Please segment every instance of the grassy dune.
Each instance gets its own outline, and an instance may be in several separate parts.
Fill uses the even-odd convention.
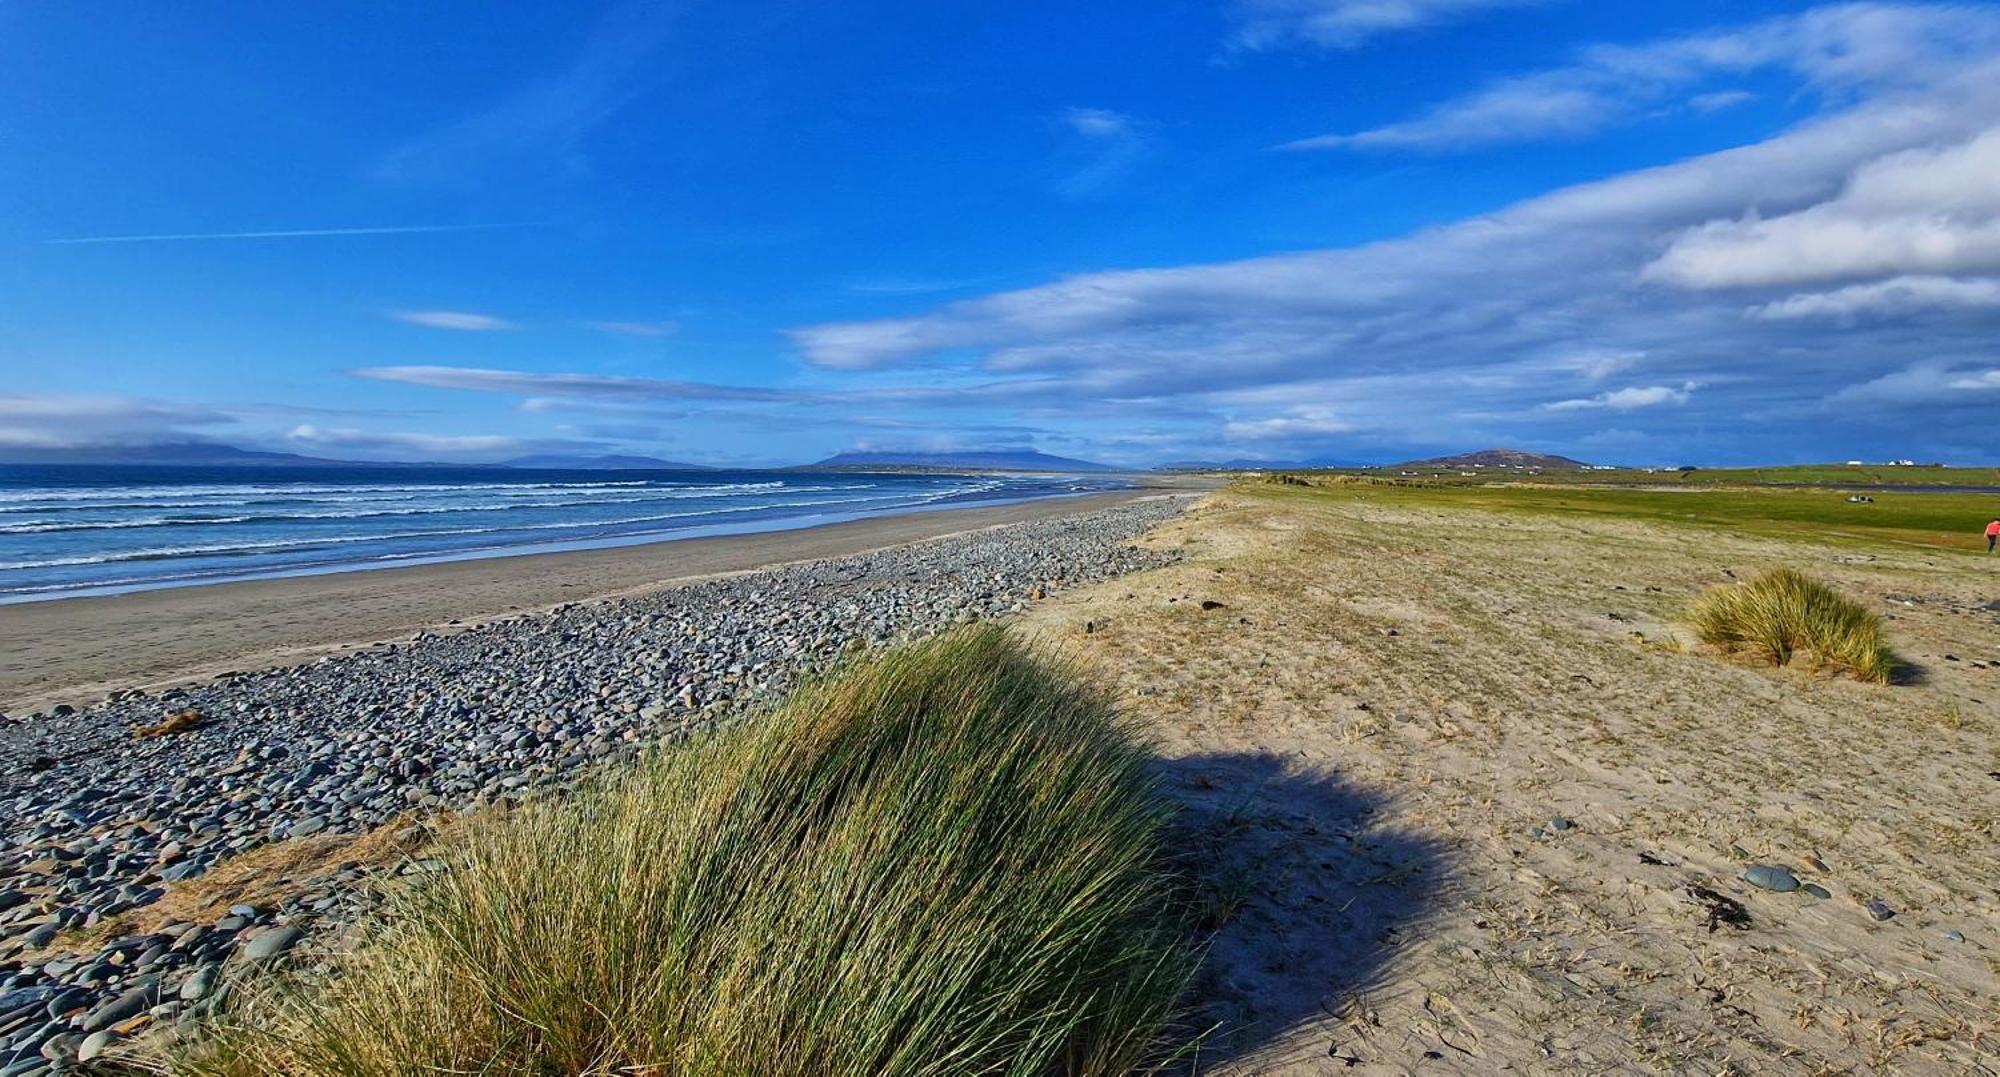
[[[1862,605],[1795,571],[1777,568],[1752,580],[1709,590],[1692,604],[1687,619],[1703,642],[1732,651],[1749,652],[1775,665],[1785,665],[1801,654],[1819,666],[1844,670],[1863,680],[1887,684],[1900,664],[1884,640],[1881,618]]]
[[[395,901],[370,939],[326,981],[267,988],[234,1009],[229,1024],[175,1061],[179,1073],[361,1075],[443,1072],[692,1075],[1128,1073],[1154,1063],[1196,959],[1161,845],[1168,809],[1149,775],[1149,761],[1098,693],[991,629],[959,633],[877,659],[800,693],[779,713],[653,757],[632,774],[474,826],[447,873]]]

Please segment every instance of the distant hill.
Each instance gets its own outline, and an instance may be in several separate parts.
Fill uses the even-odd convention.
[[[1119,470],[1108,465],[1024,450],[1019,451],[965,452],[851,452],[838,454],[806,467],[810,469],[844,469],[853,470],[886,469],[1042,471],[1053,472],[1105,472]]]
[[[79,464],[129,466],[192,466],[352,467],[359,466],[414,466],[410,465],[377,465],[304,456],[290,453],[247,450],[220,444],[198,443],[178,443],[140,446],[118,446],[67,448],[0,448],[0,464],[28,465]]]
[[[1426,468],[1454,469],[1481,468],[1561,470],[1583,470],[1593,465],[1558,455],[1539,454],[1501,448],[1483,450],[1444,457],[1413,461],[1390,466],[1405,469]]]
[[[1349,466],[1331,463],[1299,461],[1279,461],[1244,458],[1222,460],[1186,460],[1172,461],[1158,465],[1152,470],[1161,471],[1296,471]]]
[[[561,470],[714,470],[709,466],[634,455],[585,455],[539,454],[515,458],[501,462],[498,466],[515,468]]]

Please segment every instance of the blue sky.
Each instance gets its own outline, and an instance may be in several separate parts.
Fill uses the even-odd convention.
[[[1147,0],[1129,3],[660,3],[603,5],[17,4],[0,8],[0,445],[136,444],[197,439],[347,458],[489,460],[532,451],[636,452],[707,463],[792,463],[851,448],[1035,448],[1127,464],[1226,458],[1379,461],[1501,444],[1616,462],[1712,463],[1903,457],[2000,462],[2000,5],[1510,0]]]

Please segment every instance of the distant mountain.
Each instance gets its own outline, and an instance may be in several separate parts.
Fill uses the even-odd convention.
[[[501,462],[498,467],[559,470],[714,470],[709,466],[634,455],[585,455],[539,454],[515,458]]]
[[[1413,461],[1390,467],[1395,468],[1429,468],[1454,469],[1480,468],[1566,470],[1581,470],[1592,466],[1573,459],[1557,455],[1539,454],[1501,448],[1476,451],[1451,456]]]
[[[849,470],[894,469],[1063,472],[1105,472],[1119,470],[1108,465],[1023,450],[1019,451],[958,452],[853,452],[841,453],[811,465],[806,469],[844,469]]]
[[[115,446],[72,448],[0,448],[0,463],[17,465],[80,464],[127,466],[239,466],[306,467],[407,466],[413,465],[379,465],[311,457],[288,453],[247,450],[226,445],[203,443],[179,443],[139,446]]]
[[[1172,461],[1158,465],[1152,470],[1163,471],[1295,471],[1348,466],[1339,464],[1298,461],[1278,461],[1243,458],[1225,460],[1194,460]]]

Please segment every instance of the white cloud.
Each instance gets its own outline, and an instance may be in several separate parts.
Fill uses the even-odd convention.
[[[635,97],[651,55],[665,42],[679,5],[651,0],[621,0],[599,19],[570,63],[526,85],[491,106],[450,125],[412,139],[388,154],[372,171],[377,180],[401,184],[439,184],[460,181],[498,162],[536,163],[553,173],[575,175],[589,171],[582,147],[588,135],[614,117]]]
[[[670,336],[678,333],[681,327],[677,321],[667,320],[663,321],[592,321],[584,323],[587,327],[600,331],[620,335],[646,337],[659,337]]]
[[[1726,90],[1695,95],[1689,99],[1688,104],[1690,108],[1699,113],[1708,114],[1723,111],[1755,100],[1757,95],[1748,91],[1736,90]]]
[[[1072,107],[1059,114],[1055,123],[1068,134],[1068,145],[1062,148],[1058,158],[1060,172],[1053,184],[1056,193],[1066,198],[1085,199],[1104,193],[1126,177],[1151,151],[1152,142],[1144,124],[1132,117],[1109,109]]]
[[[1390,149],[1449,152],[1534,139],[1575,137],[1645,114],[1704,81],[1770,69],[1786,71],[1806,86],[1840,97],[1868,88],[1903,88],[1940,82],[1987,58],[2000,43],[2000,24],[1989,11],[1963,7],[1854,3],[1827,6],[1734,29],[1669,39],[1636,46],[1599,46],[1584,50],[1573,65],[1501,79],[1472,94],[1442,103],[1415,117],[1357,132],[1324,135],[1288,142],[1291,149]],[[1699,112],[1712,112],[1750,99],[1739,89],[1699,94],[1688,103]]]
[[[1629,387],[1597,394],[1591,397],[1568,399],[1544,405],[1543,410],[1554,412],[1580,411],[1602,409],[1617,411],[1629,411],[1669,404],[1685,404],[1699,385],[1690,381],[1679,388],[1665,386]]]
[[[1285,143],[1284,149],[1460,149],[1529,139],[1578,135],[1597,130],[1625,112],[1625,104],[1609,95],[1547,79],[1509,81],[1441,107],[1417,118],[1356,133],[1317,136]]]
[[[1884,281],[1853,285],[1830,291],[1802,293],[1751,308],[1750,316],[1770,320],[1821,318],[1849,319],[1860,316],[1892,317],[1931,310],[1977,310],[2000,309],[2000,279],[1988,277],[1965,279],[1928,276],[1901,276]]]
[[[1229,421],[1224,427],[1224,437],[1232,441],[1289,441],[1321,438],[1350,433],[1357,428],[1353,422],[1322,408],[1299,408],[1285,414],[1261,419]]]
[[[1879,276],[2000,272],[2000,127],[1956,145],[1914,149],[1866,162],[1854,171],[1839,195],[1799,211],[1766,218],[1753,211],[1736,219],[1712,221],[1682,233],[1647,270],[1648,277],[1694,288],[1767,286]]]
[[[1975,412],[1974,429],[1991,430],[1996,391],[2000,390],[2000,357],[1979,364],[1926,359],[1843,389],[1828,400],[1831,407],[1840,414],[1885,410],[1902,415],[1913,409],[1929,409],[1937,420],[1947,418],[1951,410],[1970,409]]]
[[[519,452],[537,446],[538,442],[506,435],[445,435],[425,433],[371,431],[349,428],[324,428],[305,423],[286,432],[285,439],[296,446],[318,450],[386,450],[445,455],[487,455],[509,452]]]
[[[519,394],[525,396],[567,396],[618,399],[677,399],[771,401],[794,399],[799,395],[782,389],[729,386],[656,378],[568,373],[545,373],[476,368],[413,365],[360,368],[351,372],[359,377],[429,387]]]
[[[1412,30],[1500,8],[1531,6],[1543,0],[1239,0],[1235,10],[1240,25],[1232,41],[1236,47],[1255,50],[1298,44],[1350,49],[1383,34]]]
[[[217,409],[110,396],[0,393],[0,445],[12,447],[54,448],[159,444],[198,440],[197,430],[235,423],[237,417]]]
[[[1741,293],[1666,286],[1647,269],[1679,240],[1713,221],[1780,220],[1844,196],[1864,171],[1903,173],[1896,160],[1944,161],[1994,127],[2000,114],[2000,45],[1986,66],[1962,64],[1954,45],[1933,85],[1856,88],[1856,99],[1766,140],[1552,192],[1487,214],[1381,242],[1216,263],[1093,272],[934,306],[912,315],[798,327],[790,335],[806,361],[822,368],[880,376],[903,366],[945,385],[989,377],[981,392],[1032,394],[1033,401],[1149,409],[1153,429],[1186,429],[1190,445],[1263,432],[1281,448],[1289,420],[1329,415],[1353,424],[1341,444],[1503,443],[1562,437],[1577,445],[1607,415],[1658,444],[1698,444],[1709,457],[1758,454],[1773,436],[1838,454],[1858,427],[1825,421],[1826,395],[1942,354],[2000,367],[2000,344],[1972,318],[1941,321],[1914,335],[1890,325],[1839,328],[1746,316]],[[1945,423],[1924,433],[1941,445],[1977,444]],[[1633,370],[1646,373],[1630,390],[1600,391]],[[1785,291],[1748,302],[1782,301]]]
[[[1130,117],[1109,109],[1073,107],[1063,111],[1062,121],[1078,134],[1093,138],[1115,138],[1131,133],[1134,125]]]
[[[396,319],[410,324],[439,329],[480,332],[510,330],[517,327],[512,323],[496,316],[478,313],[440,310],[423,311],[400,311],[393,314]]]

